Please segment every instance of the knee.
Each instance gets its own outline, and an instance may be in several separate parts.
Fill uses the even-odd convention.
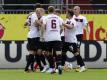
[[[37,50],[37,55],[41,55],[42,54],[42,50],[40,49]]]
[[[77,52],[73,54],[75,55],[73,56],[76,56],[81,55]]]

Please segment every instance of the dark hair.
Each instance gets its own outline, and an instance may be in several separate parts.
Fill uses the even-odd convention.
[[[55,12],[61,14],[61,10],[59,9],[55,9]]]
[[[36,3],[34,8],[36,9],[37,8],[42,8],[42,5],[40,3]]]
[[[55,10],[54,6],[50,6],[49,5],[48,10],[49,13],[53,13]]]
[[[67,10],[69,11],[67,11],[70,16],[73,16],[74,14],[73,10],[69,9]]]

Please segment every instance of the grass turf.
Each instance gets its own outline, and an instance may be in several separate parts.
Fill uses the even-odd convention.
[[[58,73],[54,74],[43,73],[37,72],[25,73],[24,71],[20,69],[21,70],[17,69],[19,70],[15,69],[13,69],[7,70],[1,69],[0,72],[0,80],[107,80],[107,69],[89,69],[85,72],[80,73],[76,72],[74,71],[76,70],[74,70],[67,72],[63,72],[63,74],[61,75],[56,74]]]

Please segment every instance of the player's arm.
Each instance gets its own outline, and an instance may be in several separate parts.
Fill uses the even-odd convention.
[[[24,24],[24,28],[27,28],[25,27],[30,25],[30,24],[28,19],[27,19]]]
[[[74,24],[73,23],[71,24],[65,24],[65,23],[62,25],[68,29],[73,29],[74,28]]]
[[[61,34],[64,30],[64,26],[60,26],[61,28],[60,32]]]
[[[44,19],[42,20],[41,29],[41,41],[44,41],[44,34],[46,27],[46,19]]]
[[[30,16],[35,12],[30,12],[32,13],[29,13],[26,20],[24,24],[24,28],[27,28],[25,27],[30,26],[31,22],[31,20]]]
[[[36,26],[34,27],[39,27],[40,20],[39,22],[38,17],[34,16],[36,17],[33,17],[33,24]]]
[[[89,34],[89,30],[88,23],[86,17],[84,17],[83,21],[84,27]]]
[[[30,12],[27,16],[27,18],[33,14],[35,12]]]
[[[88,25],[88,23],[86,23],[85,28],[88,33],[90,32]]]
[[[60,33],[62,33],[64,29],[64,25],[63,27],[64,22],[62,18],[60,17],[59,16],[60,24],[60,29],[61,27]]]
[[[35,24],[39,26],[35,26],[37,27],[41,27],[42,25],[42,21],[40,20],[35,20]]]
[[[44,34],[46,25],[44,24],[42,24],[41,27],[41,38],[40,36],[41,39],[39,40],[44,41]]]

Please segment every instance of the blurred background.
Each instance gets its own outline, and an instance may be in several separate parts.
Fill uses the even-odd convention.
[[[105,11],[107,8],[107,0],[0,0],[0,12],[9,13],[13,13],[14,10],[18,12],[16,13],[29,13],[29,11],[32,11],[34,9],[35,3],[41,3],[43,6],[45,10],[47,10],[47,6],[52,5],[53,5],[57,8],[61,9],[62,13],[63,12],[68,8],[72,8],[73,6],[78,5],[81,7],[82,13],[102,13],[100,12],[105,13],[107,12]]]

